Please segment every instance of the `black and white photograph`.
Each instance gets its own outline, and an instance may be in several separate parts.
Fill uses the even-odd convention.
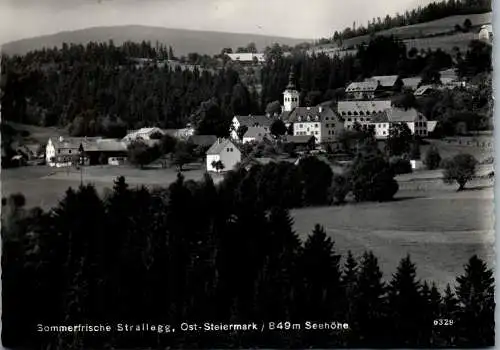
[[[494,11],[491,0],[0,0],[1,231],[1,347],[12,350],[185,349],[480,348],[495,347],[495,288],[494,59]]]

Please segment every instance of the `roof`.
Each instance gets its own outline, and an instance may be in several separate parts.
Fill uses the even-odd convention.
[[[370,78],[365,79],[365,81],[371,81],[377,83],[379,82],[381,86],[386,87],[390,87],[394,86],[398,78],[398,76],[396,75],[392,75],[390,76],[374,76]]]
[[[136,138],[142,135],[150,135],[156,132],[159,132],[163,134],[165,133],[163,130],[157,127],[150,127],[146,128],[142,128],[138,130],[132,130],[128,131],[126,136],[123,138],[127,139],[132,138]]]
[[[369,111],[370,113],[379,112],[391,107],[391,100],[364,100],[362,101],[339,101],[337,106],[337,110],[339,114],[350,112],[358,112],[362,111],[365,112]]]
[[[247,131],[244,135],[243,138],[254,138],[259,136],[263,136],[267,134],[267,131],[262,127],[249,127]]]
[[[312,122],[316,121],[320,122],[321,121],[332,120],[336,119],[338,122],[339,117],[331,108],[327,107],[319,106],[313,107],[298,107],[294,108],[290,114],[288,122],[296,122],[301,121],[305,122],[308,121]]]
[[[216,155],[220,154],[223,149],[228,146],[233,146],[234,148],[238,148],[228,139],[217,139],[213,144],[208,150],[206,153],[208,155]]]
[[[217,140],[217,136],[213,135],[193,135],[188,138],[188,142],[189,142],[197,146],[210,146],[214,144]]]
[[[285,142],[289,143],[302,144],[306,144],[310,142],[312,137],[314,140],[314,136],[312,135],[300,135],[294,136],[290,135],[286,135],[285,140]]]
[[[235,116],[240,124],[240,127],[244,125],[248,127],[257,126],[261,126],[270,127],[272,123],[275,119],[268,117],[264,115],[249,115],[247,116]]]
[[[56,149],[78,149],[82,143],[84,150],[90,151],[97,150],[97,140],[101,139],[101,137],[74,137],[72,138],[63,138],[62,140],[58,138],[50,138],[50,140]]]
[[[106,151],[111,152],[116,151],[114,152],[121,151],[127,151],[127,148],[126,143],[120,140],[114,139],[102,139],[96,141],[97,149],[99,151]]]
[[[427,92],[429,90],[435,89],[433,85],[423,85],[419,87],[414,93],[415,96],[420,96]]]
[[[386,122],[392,123],[411,122],[415,121],[415,120],[420,113],[416,109],[412,108],[406,110],[398,108],[391,108],[380,113],[372,117],[372,123],[379,123]]]
[[[353,82],[348,85],[345,91],[348,92],[357,92],[370,91],[374,91],[376,90],[378,85],[377,82],[373,81],[366,81],[362,82]]]
[[[484,24],[486,25],[482,25],[480,30],[486,30],[490,33],[493,33],[493,29],[491,24]]]
[[[417,89],[422,79],[421,77],[409,77],[411,78],[406,78],[402,79],[404,86],[412,88]]]
[[[434,131],[436,126],[437,126],[437,121],[427,121],[427,126],[428,132],[432,132]]]

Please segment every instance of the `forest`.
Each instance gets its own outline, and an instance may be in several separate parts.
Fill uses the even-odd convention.
[[[231,171],[220,184],[215,185],[208,173],[201,182],[185,181],[180,173],[177,180],[166,189],[129,188],[123,176],[117,179],[112,191],[101,198],[92,185],[83,185],[76,189],[70,188],[57,206],[46,212],[39,208],[27,209],[23,195],[13,195],[2,200],[2,272],[3,286],[2,341],[4,346],[51,349],[118,348],[235,348],[424,347],[479,347],[494,345],[494,281],[492,271],[475,255],[466,263],[463,275],[457,276],[456,284],[441,291],[430,281],[420,281],[417,277],[418,271],[410,256],[403,258],[393,276],[383,276],[376,256],[368,251],[360,256],[337,254],[334,238],[328,237],[319,222],[303,242],[293,230],[293,221],[287,208],[324,203],[325,187],[333,180],[325,173],[317,178],[311,163],[297,166],[271,165]],[[114,326],[118,323],[168,325],[178,329],[181,322],[211,323],[281,322],[303,323],[307,321],[348,323],[350,329],[343,331],[310,331],[304,330],[264,332],[180,332],[161,334],[157,332],[119,333]],[[76,324],[105,324],[114,328],[111,333],[73,332],[37,332],[38,326],[71,325]],[[366,170],[381,162],[372,155],[360,160],[356,168],[364,175],[376,178],[389,187],[373,186],[381,193],[391,192],[391,173],[386,171],[369,175]],[[375,200],[375,190],[360,175],[354,187],[360,201]],[[284,181],[275,182],[279,173]]]
[[[236,69],[226,64],[217,70],[169,68],[152,65],[140,68],[129,58],[138,56],[160,59],[173,55],[168,48],[144,42],[140,44],[129,43],[119,46],[109,43],[90,43],[86,45],[65,45],[61,48],[47,49],[32,52],[24,56],[3,57],[0,84],[1,89],[2,115],[4,120],[36,125],[68,127],[73,136],[101,136],[118,137],[129,129],[147,126],[159,126],[165,128],[180,128],[191,122],[201,134],[227,135],[232,116],[264,113],[269,103],[282,100],[282,92],[288,82],[288,74],[292,66],[295,71],[303,105],[312,106],[325,101],[334,101],[343,97],[343,90],[349,82],[375,75],[397,74],[402,77],[421,75],[427,83],[439,78],[437,71],[455,66],[461,76],[472,78],[480,74],[491,72],[491,46],[473,41],[469,50],[454,57],[440,51],[422,53],[408,52],[404,44],[392,37],[377,37],[355,55],[342,58],[330,58],[324,55],[307,56],[304,52],[296,52],[290,57],[284,57],[282,48],[278,45],[269,48],[265,64],[260,71],[261,92],[254,83],[248,86],[243,83]]]

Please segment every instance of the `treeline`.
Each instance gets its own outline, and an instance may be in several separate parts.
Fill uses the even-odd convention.
[[[6,347],[30,347],[60,349],[157,347],[196,348],[219,347],[237,348],[260,347],[379,347],[492,346],[494,341],[494,286],[492,273],[478,257],[471,258],[463,275],[457,278],[456,293],[449,286],[443,294],[433,285],[417,280],[415,266],[408,257],[402,260],[395,274],[385,282],[376,257],[370,251],[358,257],[348,254],[345,263],[336,251],[334,242],[319,224],[302,243],[293,227],[293,221],[286,209],[258,197],[254,182],[241,170],[231,174],[217,187],[208,175],[200,182],[184,181],[181,175],[166,189],[128,188],[123,177],[117,179],[113,190],[101,199],[91,185],[68,190],[58,206],[47,213],[38,208],[27,210],[22,195],[14,195],[2,201],[2,275],[3,283],[2,342]],[[345,321],[351,327],[348,331],[218,332],[180,332],[179,323],[227,322],[234,323],[288,321],[301,324],[307,320],[317,322]],[[109,324],[113,326],[118,323],[143,324],[169,324],[178,330],[174,333],[160,334],[153,332],[95,334],[67,332],[37,333],[38,325]]]
[[[446,1],[439,1],[433,2],[424,7],[420,6],[416,9],[392,16],[388,15],[384,18],[378,17],[371,20],[367,26],[356,26],[356,22],[352,27],[346,27],[342,32],[335,31],[331,40],[325,39],[320,40],[319,43],[324,44],[331,42],[335,43],[350,38],[359,36],[372,34],[380,31],[398,27],[423,23],[444,18],[450,16],[476,14],[484,13],[492,11],[491,0],[448,0]]]
[[[247,114],[255,111],[259,108],[250,102],[251,91],[240,82],[238,74],[230,68],[213,73],[206,71],[194,71],[156,67],[136,68],[135,63],[126,59],[130,54],[161,55],[162,51],[147,43],[137,44],[127,43],[119,48],[111,44],[99,44],[91,43],[86,46],[80,45],[65,46],[61,49],[35,51],[23,57],[4,57],[2,61],[2,113],[5,120],[45,126],[73,126],[75,136],[83,135],[91,136],[106,128],[103,124],[107,119],[116,124],[124,123],[127,128],[138,128],[144,126],[156,125],[166,128],[184,127],[192,115],[198,111],[203,102],[209,101],[216,104],[223,119],[229,122],[234,114]]]

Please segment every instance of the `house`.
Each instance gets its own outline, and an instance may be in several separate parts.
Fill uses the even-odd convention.
[[[227,53],[229,54],[225,54],[230,58],[231,61],[235,61],[245,63],[264,63],[265,61],[265,54],[263,53]]]
[[[315,107],[296,107],[290,114],[289,122],[293,124],[293,136],[302,136],[311,135],[315,137],[316,143],[336,142],[336,137],[344,128],[344,122],[330,107],[317,106]]]
[[[265,131],[269,133],[272,122],[277,119],[269,117],[265,115],[249,115],[247,116],[234,116],[232,122],[230,129],[230,135],[232,140],[239,141],[240,139],[238,135],[238,129],[242,126],[246,126],[247,128],[254,127],[262,127]]]
[[[405,123],[409,128],[412,134],[421,137],[427,137],[429,132],[428,130],[427,119],[424,115],[420,113],[414,108],[407,109],[391,108],[372,117],[371,125],[373,125],[375,132],[375,137],[379,139],[384,139],[388,138],[390,126],[394,124],[400,124]]]
[[[265,130],[267,129],[263,127],[249,127],[247,131],[244,135],[242,140],[243,144],[251,142],[261,142],[264,138],[269,137],[269,130]]]
[[[60,137],[57,139],[49,138],[46,148],[46,161],[48,165],[58,167],[71,166],[79,164],[81,155],[82,148],[84,160],[86,165],[103,164],[109,164],[112,157],[111,163],[122,163],[126,160],[127,152],[127,143],[121,140],[111,139],[103,139],[99,137],[93,138],[67,138]]]
[[[158,134],[164,135],[165,133],[163,130],[157,127],[150,127],[148,128],[142,128],[138,130],[129,131],[125,137],[124,136],[123,141],[128,142],[132,142],[132,141],[140,139],[145,140],[150,140],[152,135],[156,134],[160,133]]]
[[[493,29],[491,24],[488,24],[481,26],[480,30],[478,34],[478,38],[479,40],[491,43],[493,39]]]
[[[241,160],[241,152],[230,139],[224,139],[218,138],[214,143],[209,149],[206,153],[206,163],[207,171],[212,172],[219,172],[214,166],[214,162],[220,161],[224,166],[223,170],[226,171],[232,170]]]
[[[366,100],[362,101],[339,101],[337,105],[337,112],[344,120],[344,129],[352,129],[356,122],[366,128],[370,123],[372,116],[376,114],[381,113],[387,109],[391,108],[391,100]]]
[[[80,146],[83,146],[85,150],[90,150],[97,149],[95,142],[96,138],[65,138],[61,136],[58,138],[49,138],[45,149],[46,163],[50,166],[60,167],[76,165],[80,159]],[[87,165],[90,162],[87,156],[84,160]]]
[[[365,81],[361,82],[353,82],[349,84],[345,90],[347,97],[351,99],[362,100],[371,99],[375,98],[375,94],[379,87],[377,81]]]

